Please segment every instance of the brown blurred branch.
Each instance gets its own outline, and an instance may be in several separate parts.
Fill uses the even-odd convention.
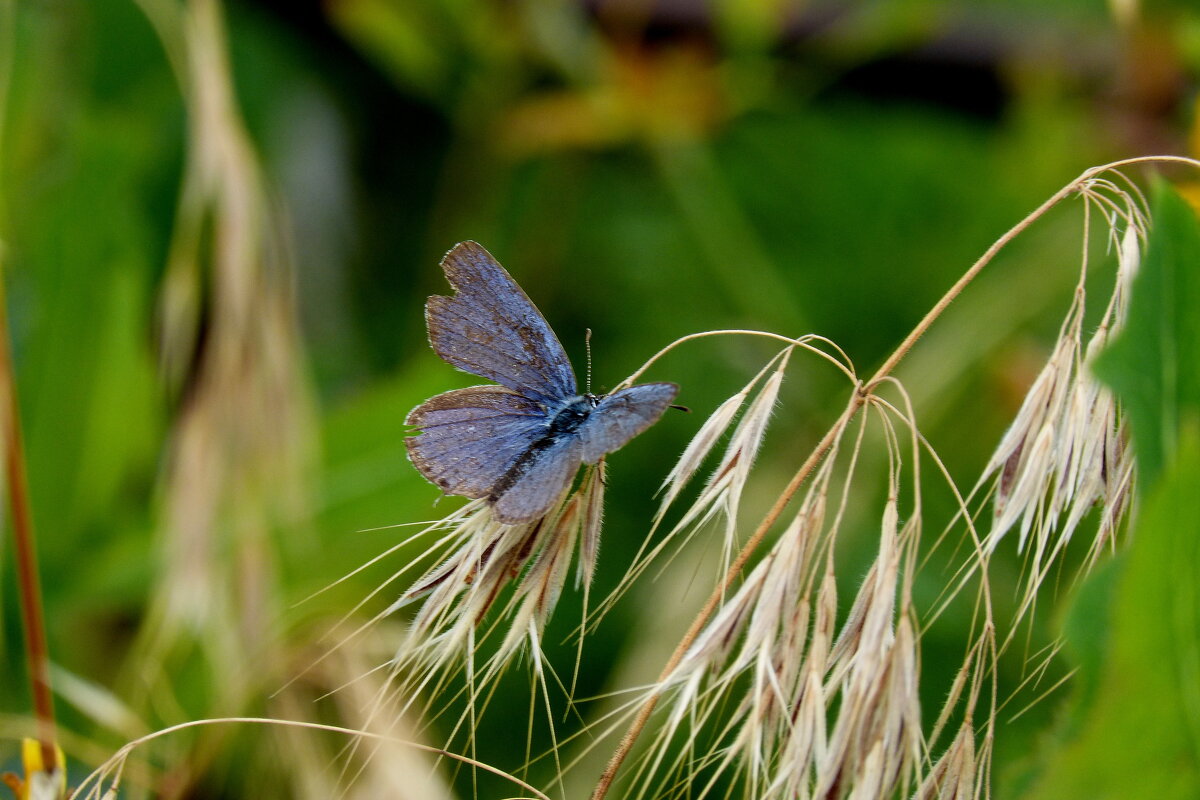
[[[2,426],[5,471],[12,523],[17,575],[24,628],[28,669],[35,716],[38,722],[37,735],[41,746],[43,765],[47,773],[57,768],[55,722],[49,671],[49,659],[45,633],[41,589],[37,564],[36,543],[29,500],[15,378],[12,361],[6,306],[6,297],[0,280],[0,422]]]

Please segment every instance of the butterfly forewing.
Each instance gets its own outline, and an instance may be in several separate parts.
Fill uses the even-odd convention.
[[[405,422],[420,429],[419,433],[405,440],[410,458],[423,475],[447,493],[476,498],[488,496],[521,456],[528,452],[545,428],[545,413],[538,403],[500,386],[476,386],[439,394],[416,408],[408,416]]]
[[[657,421],[678,393],[678,385],[671,383],[649,383],[632,386],[603,397],[577,431],[582,445],[582,461],[591,464],[597,462],[603,455],[621,448],[631,439]]]
[[[528,297],[503,268],[482,246],[470,241],[457,244],[443,259],[442,266],[449,281],[456,290],[454,297],[430,296],[426,306],[426,317],[430,340],[435,351],[442,359],[464,371],[493,380],[519,393],[548,405],[576,395],[576,381],[565,351],[546,321]]]

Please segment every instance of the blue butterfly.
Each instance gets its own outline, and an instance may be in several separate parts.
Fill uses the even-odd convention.
[[[446,493],[489,500],[497,521],[510,524],[530,522],[545,515],[572,481],[582,463],[594,464],[657,421],[676,395],[679,387],[671,382],[634,385],[608,395],[580,394],[564,349],[541,313],[503,267],[481,245],[467,240],[451,248],[440,264],[456,293],[453,297],[432,295],[424,308],[430,343],[438,356],[454,367],[501,384],[476,386],[442,393],[414,408],[405,421],[420,431],[406,440],[409,458],[419,471]]]

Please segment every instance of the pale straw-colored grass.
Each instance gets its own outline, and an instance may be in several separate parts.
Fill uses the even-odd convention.
[[[305,494],[303,474],[312,427],[304,386],[285,249],[261,173],[234,102],[220,10],[216,3],[200,1],[184,7],[146,2],[169,49],[183,55],[177,65],[189,113],[188,160],[164,286],[159,327],[164,370],[179,393],[180,409],[164,478],[162,575],[143,642],[150,663],[185,632],[206,641],[224,687],[243,685],[250,652],[270,640],[266,635],[275,614],[271,525],[294,516]]]
[[[988,555],[1015,531],[1017,551],[1027,552],[1026,571],[1018,618],[1034,609],[1039,590],[1085,518],[1098,508],[1098,525],[1087,541],[1087,563],[1094,563],[1105,549],[1114,547],[1117,529],[1132,501],[1135,464],[1128,442],[1128,431],[1113,394],[1092,376],[1089,364],[1124,322],[1130,284],[1137,271],[1149,222],[1143,198],[1118,172],[1115,179],[1099,178],[1081,185],[1080,194],[1084,200],[1084,247],[1080,275],[1071,303],[1049,358],[1029,390],[1017,414],[984,469],[976,488],[990,486],[992,516],[983,544]],[[1109,246],[1117,253],[1112,292],[1091,335],[1084,335],[1089,261],[1088,235],[1094,209],[1104,219]]]
[[[296,705],[284,694],[262,700],[287,679],[283,667],[291,661],[281,634],[283,602],[278,533],[306,514],[314,425],[296,320],[290,260],[281,211],[271,193],[237,107],[220,4],[214,0],[141,0],[141,7],[154,24],[176,72],[187,116],[186,162],[160,300],[157,327],[162,370],[176,405],[162,476],[157,529],[160,558],[147,616],[128,663],[125,679],[132,708],[148,726],[196,717],[197,706],[212,715],[241,713],[253,706],[274,714]],[[174,790],[183,792],[217,758],[228,729],[204,728],[171,738]],[[178,699],[175,673],[182,663],[204,675],[198,696]]]

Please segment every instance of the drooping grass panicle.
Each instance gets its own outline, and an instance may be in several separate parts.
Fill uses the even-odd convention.
[[[501,598],[505,598],[496,621],[504,620],[507,630],[482,675],[486,678],[496,675],[527,643],[534,644],[552,613],[568,576],[571,563],[577,551],[576,583],[590,584],[599,547],[604,486],[604,461],[586,469],[577,486],[568,488],[548,515],[528,523],[509,524],[498,521],[485,501],[471,501],[432,528],[443,532],[439,540],[427,552],[427,557],[439,553],[437,562],[411,584],[389,608],[388,612],[419,603],[411,622],[410,645],[395,655],[396,666],[415,673],[452,671],[463,657],[472,660],[480,641],[473,634]]]
[[[741,498],[774,411],[793,350],[800,349],[815,354],[835,365],[850,379],[855,379],[852,367],[840,348],[822,337],[811,335],[792,340],[755,331],[714,331],[681,338],[672,347],[689,340],[716,335],[750,335],[788,342],[789,346],[772,357],[743,388],[720,403],[693,436],[659,488],[663,496],[648,533],[615,589],[600,603],[588,623],[593,624],[603,617],[645,571],[665,551],[674,547],[676,552],[716,518],[724,519],[724,542],[725,564],[735,543]],[[727,433],[730,437],[720,461],[699,493],[665,535],[655,538],[666,515]],[[837,354],[832,356],[815,344],[825,344]],[[647,363],[651,363],[671,348],[666,348]],[[630,383],[640,374],[640,370],[625,381]]]
[[[833,577],[832,546],[842,509],[827,526],[825,510],[836,456],[836,444],[813,479],[800,508],[769,551],[725,601],[674,667],[653,691],[669,695],[668,710],[651,755],[643,760],[641,794],[649,793],[654,773],[670,762],[681,771],[708,769],[710,782],[731,768],[757,797],[790,797],[813,779],[817,758],[828,750],[827,710],[835,680],[830,677],[835,649],[836,583]],[[731,702],[735,710],[720,730],[718,756],[693,765],[668,760],[667,749],[685,727],[684,741],[692,741]]]
[[[815,475],[798,511],[768,552],[724,602],[681,659],[654,690],[670,699],[651,754],[643,761],[638,792],[653,794],[655,772],[674,762],[678,770],[706,770],[706,780],[713,784],[730,769],[756,797],[847,796],[854,791],[880,797],[913,780],[924,750],[917,699],[917,633],[905,576],[915,565],[914,539],[919,535],[919,515],[901,525],[895,488],[900,467],[893,463],[893,490],[881,520],[880,551],[841,630],[836,624],[837,593],[833,556],[840,513],[827,520],[826,505],[837,458],[836,445]],[[722,713],[730,722],[719,728],[720,745],[695,741],[698,751],[721,754],[692,765],[671,761],[666,751],[681,738],[694,742]],[[831,720],[830,707],[840,709]]]
[[[993,518],[984,543],[990,554],[1012,530],[1016,529],[1018,551],[1032,543],[1022,613],[1032,605],[1037,590],[1079,526],[1093,508],[1100,507],[1100,525],[1088,548],[1091,561],[1111,540],[1129,505],[1134,472],[1127,431],[1114,396],[1091,375],[1090,362],[1123,323],[1130,283],[1138,267],[1147,224],[1143,199],[1112,181],[1096,179],[1083,187],[1085,227],[1083,264],[1080,281],[1050,357],[1029,390],[1017,414],[985,468],[980,483],[993,480]],[[1085,339],[1084,331],[1087,266],[1087,232],[1091,209],[1097,209],[1108,227],[1107,240],[1117,253],[1113,291],[1094,332]]]
[[[962,727],[936,762],[928,754],[932,745],[922,738],[916,695],[919,629],[910,596],[920,529],[920,487],[916,479],[912,517],[901,523],[896,507],[895,474],[901,461],[892,435],[892,489],[885,512],[880,552],[827,659],[829,669],[806,683],[809,695],[824,694],[824,702],[806,718],[798,706],[789,720],[820,720],[823,733],[806,737],[820,769],[798,775],[791,760],[781,796],[816,796],[851,793],[845,779],[856,780],[865,796],[887,796],[896,791],[944,792],[952,763],[956,785],[975,796],[987,791],[996,699],[995,681],[983,729],[974,724],[982,673],[995,671],[995,625],[987,598],[986,557],[1008,530],[1021,529],[1022,548],[1030,541],[1035,563],[1034,590],[1057,552],[1050,511],[1077,527],[1079,511],[1095,501],[1095,458],[1084,449],[1089,440],[1117,459],[1127,452],[1110,403],[1091,385],[1078,389],[1088,353],[1083,346],[1085,259],[1078,290],[1051,361],[989,466],[988,475],[1000,485],[987,494],[998,498],[988,536],[976,536],[962,493],[953,490],[975,543],[970,562],[980,572],[982,622]],[[731,742],[755,741],[738,768],[751,786],[780,786],[746,774],[763,771],[776,751],[756,743],[770,739],[746,734],[760,717],[747,711],[769,705],[752,700],[730,706],[745,724],[731,739],[732,728],[707,725],[732,685],[726,675],[745,671],[745,651],[735,646],[750,625],[753,603],[768,582],[757,569],[738,577],[792,495],[836,447],[853,415],[875,401],[875,391],[948,305],[1008,243],[1049,210],[1076,192],[1100,207],[1121,265],[1117,291],[1128,284],[1137,239],[1144,227],[1141,195],[1122,188],[1123,175],[1106,176],[1121,163],[1091,170],[1062,189],[991,246],[931,310],[868,382],[860,384],[845,414],[817,447],[733,563],[664,669],[659,684],[643,704],[592,795],[595,800],[605,797],[621,765],[661,698],[671,697],[654,745],[644,752],[631,784],[644,794],[657,768],[725,770]],[[705,752],[690,763],[666,756],[665,749],[685,724],[722,733],[711,747],[699,747],[694,736],[683,736],[683,747]],[[920,449],[929,445],[917,431],[911,410],[901,416],[910,429],[915,473]],[[1061,449],[1062,419],[1073,411],[1074,432],[1070,449]],[[1102,331],[1111,332],[1122,304],[1118,296],[1101,322]],[[961,695],[961,690],[942,712],[938,732]],[[765,570],[780,560],[775,550],[758,564]],[[779,683],[746,680],[751,687],[768,685],[780,697]],[[1054,480],[1072,489],[1051,495]],[[814,632],[808,654],[821,650]],[[811,595],[795,601],[812,609]],[[661,776],[659,786],[673,786],[670,776]],[[829,525],[836,532],[841,509]],[[1112,436],[1090,436],[1099,430]]]

